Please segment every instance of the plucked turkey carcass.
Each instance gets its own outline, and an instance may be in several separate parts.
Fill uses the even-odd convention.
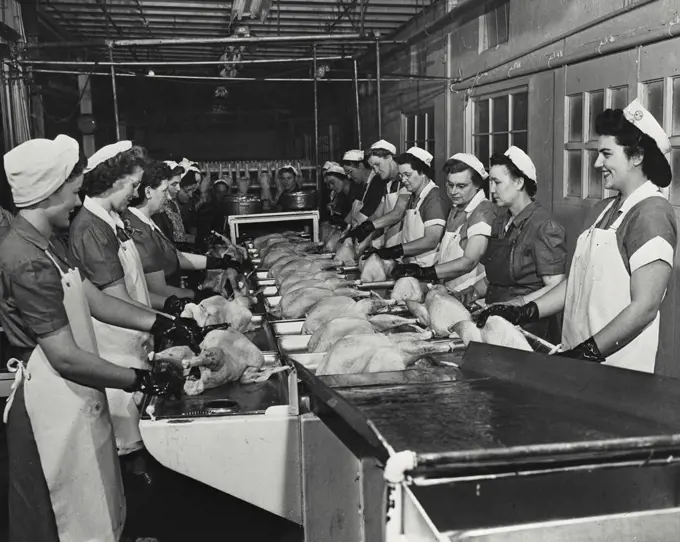
[[[368,321],[372,324],[375,329],[380,332],[385,332],[404,326],[414,326],[418,321],[414,318],[407,318],[399,315],[391,314],[377,314],[368,317]]]
[[[295,239],[303,239],[299,235],[294,232],[287,231],[289,232],[273,233],[260,236],[253,239],[253,246],[258,249],[268,245],[277,240],[282,240],[286,239],[290,240]]]
[[[453,326],[453,330],[456,335],[461,338],[465,346],[468,346],[470,342],[477,342],[481,343],[484,342],[481,331],[474,322],[466,320],[459,322]]]
[[[447,337],[453,330],[454,325],[463,320],[472,320],[471,315],[459,301],[452,296],[443,294],[437,291],[430,291],[425,298],[425,305],[429,315],[430,327],[434,332],[437,337]]]
[[[372,254],[359,264],[360,272],[360,280],[363,282],[379,282],[386,281],[394,268],[395,264],[394,260],[383,260],[375,254]]]
[[[302,328],[302,333],[307,334],[312,334],[324,324],[332,319],[340,317],[356,305],[356,301],[350,297],[346,296],[334,296],[319,301],[308,313]]]
[[[257,373],[264,363],[264,357],[261,351],[241,333],[231,328],[224,330],[215,330],[208,333],[200,345],[201,353],[184,360],[184,368],[191,368],[198,367],[200,371],[200,379],[188,378],[184,386],[184,390],[187,395],[197,395],[208,389],[212,388],[247,377],[252,373]]]
[[[365,334],[346,336],[335,343],[326,354],[316,370],[316,376],[335,374],[349,374],[404,370],[415,363],[419,359],[431,354],[451,352],[454,347],[452,342],[430,342],[423,340],[406,340],[398,341],[391,340],[400,335]]]
[[[183,361],[191,358],[196,354],[187,346],[172,346],[160,352],[155,353],[153,356],[153,362],[166,362],[171,364],[177,368],[184,371],[185,367]]]
[[[330,237],[337,229],[334,225],[329,222],[321,222],[319,229],[319,235],[321,243],[326,243]]]
[[[422,287],[419,281],[412,277],[402,277],[396,281],[390,294],[390,298],[399,301],[403,301],[410,300],[418,302],[422,302],[424,298],[424,295]]]
[[[291,261],[284,265],[274,277],[278,285],[282,284],[287,276],[297,272],[304,272],[315,273],[329,269],[335,266],[332,260],[324,259],[317,260],[313,259],[303,259],[299,258]]]
[[[340,229],[334,229],[328,237],[324,242],[324,251],[328,253],[334,253],[338,250],[343,233]]]
[[[246,331],[251,327],[252,313],[249,308],[239,301],[230,301],[221,296],[213,296],[202,301],[198,304],[190,303],[186,305],[181,315],[182,317],[193,318],[200,327],[228,323],[235,329],[241,331]]]
[[[331,289],[312,288],[300,291],[296,291],[291,294],[283,295],[279,304],[276,308],[275,314],[286,319],[302,318],[315,304],[323,299],[334,296]]]
[[[366,334],[370,334],[375,332],[371,323],[365,319],[348,317],[340,317],[332,320],[326,323],[316,330],[310,339],[307,348],[311,353],[328,351],[337,341],[344,337],[349,335]]]
[[[356,264],[356,255],[352,238],[347,238],[341,245],[337,250],[335,254],[334,261],[339,265],[345,265],[350,266]]]
[[[481,330],[481,336],[484,343],[527,351],[533,351],[526,339],[516,327],[500,316],[494,315],[488,318],[486,324]]]

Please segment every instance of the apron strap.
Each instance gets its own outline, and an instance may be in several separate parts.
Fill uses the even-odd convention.
[[[11,387],[11,392],[7,400],[3,414],[3,422],[7,424],[9,413],[15,397],[16,393],[23,382],[24,377],[28,380],[30,380],[31,376],[27,369],[25,364],[22,361],[12,357],[7,363],[7,368],[10,372],[15,373],[15,377]]]
[[[61,269],[61,268],[54,257],[51,254],[48,250],[44,251],[47,257],[53,262],[59,273],[62,278],[66,277],[65,276],[65,274]]]

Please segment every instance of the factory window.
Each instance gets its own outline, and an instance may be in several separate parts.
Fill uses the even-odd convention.
[[[434,120],[434,107],[429,108],[412,114],[402,114],[402,131],[403,151],[414,146],[422,148],[433,154],[435,149]]]
[[[509,35],[509,0],[500,0],[492,3],[486,7],[483,14],[479,19],[479,50],[480,52],[497,47],[499,45],[507,42]]]
[[[598,114],[607,108],[625,108],[628,100],[628,88],[623,86],[578,93],[567,96],[565,122],[565,178],[564,196],[582,199],[601,199],[608,195],[603,187],[601,171],[594,167],[597,157],[597,141],[598,137],[595,131],[595,120]]]
[[[662,126],[669,136],[671,144],[671,150],[670,159],[673,176],[672,182],[666,194],[673,205],[680,206],[680,77],[665,77],[665,78],[643,82],[642,103]]]
[[[409,73],[412,75],[426,75],[427,55],[427,51],[425,47],[420,44],[411,46],[410,55],[410,69]]]
[[[484,164],[488,164],[489,157],[495,153],[504,153],[512,144],[527,152],[528,132],[528,93],[524,88],[508,93],[477,98],[473,102],[472,145],[473,152]]]

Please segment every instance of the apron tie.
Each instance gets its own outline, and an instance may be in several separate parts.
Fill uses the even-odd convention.
[[[24,377],[28,380],[30,380],[31,376],[24,363],[20,360],[12,357],[7,363],[7,368],[11,373],[15,373],[14,381],[11,387],[11,392],[7,400],[3,414],[3,422],[7,425],[8,416],[15,397],[16,393],[23,382]]]

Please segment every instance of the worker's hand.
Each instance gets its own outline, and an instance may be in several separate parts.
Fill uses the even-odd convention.
[[[384,260],[395,260],[403,256],[403,245],[400,244],[392,247],[385,247],[377,250],[375,253],[377,256]]]
[[[210,270],[215,269],[227,269],[232,268],[240,272],[240,264],[234,260],[228,255],[224,255],[223,257],[219,258],[211,256],[207,256],[206,269]]]
[[[429,281],[436,281],[438,278],[434,266],[426,267],[422,267],[416,264],[397,264],[391,274],[391,278],[396,279],[404,277],[412,277],[420,280]]]
[[[152,335],[170,339],[175,346],[187,346],[197,353],[201,352],[199,346],[203,339],[203,332],[194,319],[177,317],[173,319],[163,314],[158,314],[154,323],[150,330]]]
[[[375,231],[375,227],[373,223],[367,220],[358,226],[354,228],[348,233],[347,237],[350,238],[355,239],[360,242],[361,242],[373,232]]]
[[[170,295],[166,300],[163,307],[162,312],[174,316],[179,316],[182,312],[188,303],[192,302],[192,298],[180,298],[175,295]]]
[[[537,306],[533,301],[520,307],[500,304],[491,306],[483,310],[478,317],[477,322],[477,327],[484,327],[488,318],[494,315],[502,317],[514,325],[522,325],[537,321],[539,318],[539,311]]]
[[[606,361],[606,358],[602,355],[596,342],[592,336],[590,338],[573,348],[562,352],[558,352],[554,355],[599,363]]]
[[[151,371],[133,368],[136,374],[136,379],[135,383],[132,387],[125,390],[132,393],[140,391],[145,394],[160,396],[173,396],[179,398],[183,390],[185,380],[178,370],[170,364],[163,364]]]
[[[474,286],[470,286],[462,290],[455,292],[451,292],[451,295],[455,298],[469,310],[474,307],[476,307],[475,303],[479,298],[479,294]]]

